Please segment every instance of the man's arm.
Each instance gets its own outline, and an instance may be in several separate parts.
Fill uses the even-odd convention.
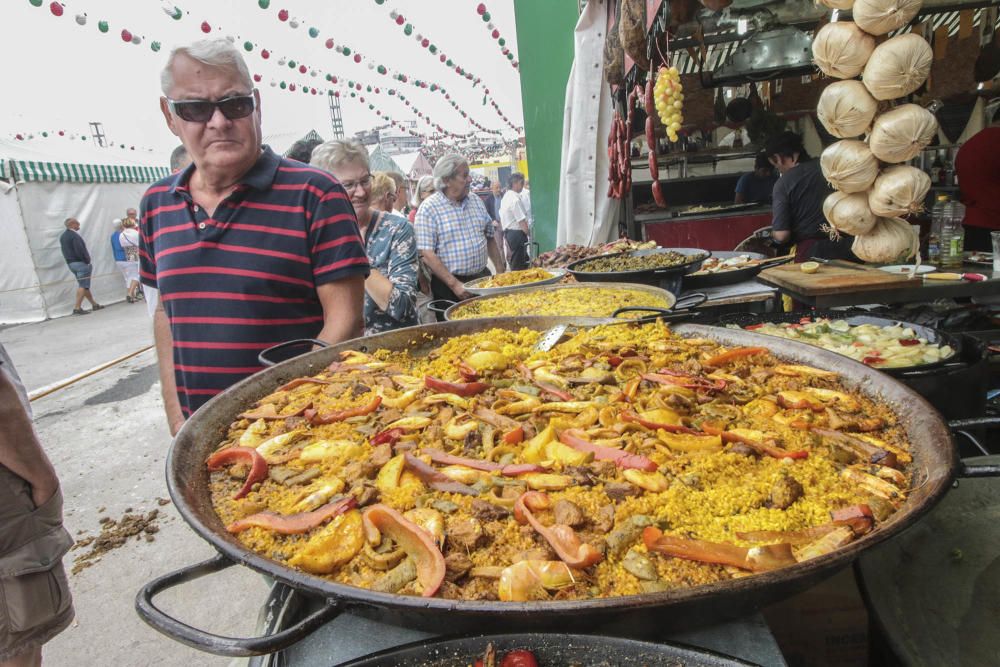
[[[490,236],[487,240],[487,251],[489,256],[492,261],[497,273],[504,273],[507,269],[505,259],[501,250],[494,236]]]
[[[774,187],[772,191],[773,202],[772,207],[772,239],[776,242],[781,244],[786,243],[791,239],[793,222],[791,212],[788,200],[787,192],[781,187],[782,183],[780,180]]]
[[[365,286],[365,276],[356,275],[318,285],[316,290],[323,309],[324,325],[317,338],[327,343],[332,344],[359,337],[363,334],[364,321],[363,314],[363,301]]]
[[[85,242],[81,236],[78,233],[75,239],[77,243],[77,248],[80,254],[84,259],[85,263],[90,264],[91,262],[91,257],[88,249]]]
[[[29,483],[31,487],[32,499],[36,507],[40,506],[50,499],[59,486],[55,471],[40,443],[10,378],[5,371],[0,370],[0,464]]]
[[[446,284],[459,299],[463,299],[470,298],[472,295],[465,290],[462,283],[457,280],[445,266],[438,256],[431,250],[419,250],[422,259],[426,267],[431,271],[433,275]]]
[[[171,436],[176,435],[185,420],[181,407],[177,391],[173,359],[173,342],[169,322],[161,303],[158,303],[153,315],[153,329],[161,387],[161,392],[169,429]]]

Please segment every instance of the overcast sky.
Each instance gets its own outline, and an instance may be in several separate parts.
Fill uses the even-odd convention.
[[[257,0],[182,0],[166,3],[155,0],[64,0],[65,15],[54,17],[46,0],[37,9],[27,0],[5,0],[0,19],[0,41],[7,55],[3,76],[4,95],[0,110],[0,136],[43,131],[89,134],[88,121],[103,121],[107,137],[114,142],[165,151],[176,145],[158,110],[159,74],[171,47],[205,37],[200,24],[207,20],[216,36],[233,35],[240,50],[247,39],[255,44],[253,52],[244,53],[252,74],[260,74],[264,134],[303,133],[315,128],[326,139],[332,134],[326,96],[284,91],[269,84],[282,80],[325,90],[333,86],[324,79],[327,72],[344,81],[350,79],[381,88],[383,95],[364,94],[365,105],[341,92],[341,103],[347,135],[385,123],[366,107],[369,100],[396,121],[417,120],[426,133],[431,129],[384,89],[394,87],[437,124],[449,131],[464,133],[474,128],[440,94],[403,84],[368,68],[369,61],[445,87],[457,104],[482,126],[514,135],[489,104],[482,104],[484,86],[516,126],[523,125],[519,78],[476,10],[478,0],[387,0],[381,6],[373,0],[272,0],[268,9],[260,9]],[[517,54],[512,0],[486,1],[495,26]],[[477,88],[438,61],[440,52],[483,79]],[[366,58],[360,65],[324,45],[328,37]],[[318,71],[316,78],[277,64],[284,56]],[[394,9],[415,27],[409,38],[389,15]],[[144,40],[139,46],[124,43],[120,35],[124,27]],[[415,40],[420,32],[440,49],[433,56]],[[301,22],[296,30],[277,18],[280,8]],[[163,7],[179,6],[184,16],[175,22],[165,12]],[[99,20],[110,22],[108,33],[98,31]],[[149,48],[153,39],[163,44],[159,54]],[[87,13],[86,25],[77,25],[75,15]],[[262,47],[272,52],[269,60],[261,59]],[[320,30],[318,38],[309,37],[310,26]]]

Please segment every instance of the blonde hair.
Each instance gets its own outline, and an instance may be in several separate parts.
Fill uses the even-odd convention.
[[[383,206],[387,197],[391,195],[394,197],[396,193],[396,183],[387,172],[381,171],[372,174],[371,201],[379,207]]]
[[[361,163],[366,169],[370,168],[368,151],[359,141],[351,139],[336,139],[322,143],[313,150],[310,161],[311,165],[330,172],[347,163]]]

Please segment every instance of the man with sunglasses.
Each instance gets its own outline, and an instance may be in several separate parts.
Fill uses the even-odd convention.
[[[144,284],[158,288],[161,298],[153,319],[164,403],[171,432],[176,433],[185,419],[208,399],[261,368],[257,356],[262,349],[291,339],[316,338],[333,343],[362,335],[364,282],[370,270],[348,195],[330,174],[278,156],[262,143],[260,100],[240,52],[225,39],[213,39],[174,49],[162,73],[160,106],[169,129],[181,140],[193,164],[151,186],[141,204],[141,277]]]

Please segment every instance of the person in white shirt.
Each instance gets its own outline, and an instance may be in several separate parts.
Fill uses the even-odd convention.
[[[531,206],[529,182],[525,179],[524,187],[520,194],[523,206],[528,219],[529,229],[533,229],[534,220]]]
[[[508,179],[509,188],[501,200],[499,215],[505,241],[510,250],[509,270],[521,270],[528,267],[528,255],[527,248],[529,233],[529,217],[525,209],[521,196],[525,181],[523,174],[514,171]]]

